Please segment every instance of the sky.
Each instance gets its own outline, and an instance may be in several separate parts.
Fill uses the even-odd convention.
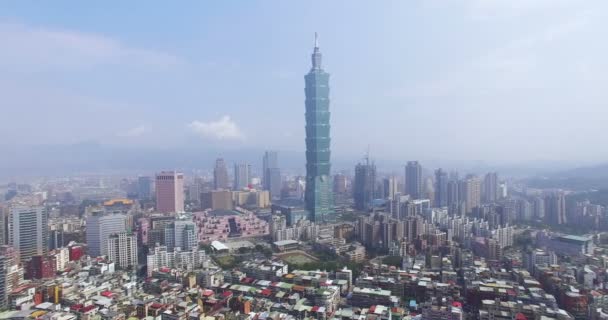
[[[608,1],[520,0],[329,1],[267,1],[51,1],[1,1],[0,11],[0,146],[36,147],[94,142],[109,146],[165,150],[180,148],[217,150],[246,148],[304,151],[304,74],[309,71],[314,32],[318,32],[324,67],[331,75],[332,157],[360,159],[368,149],[374,158],[395,161],[417,160],[485,161],[493,163],[517,163],[531,161],[571,161],[579,163],[599,163],[608,160],[607,136],[608,112],[608,41]]]

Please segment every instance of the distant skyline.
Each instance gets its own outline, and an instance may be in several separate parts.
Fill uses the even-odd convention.
[[[0,146],[6,150],[38,150],[40,146],[70,145],[92,141],[112,149],[153,150],[156,155],[164,150],[191,149],[212,152],[208,158],[220,157],[221,150],[271,150],[305,152],[303,74],[308,71],[314,32],[318,32],[326,69],[332,72],[331,110],[332,159],[359,161],[370,145],[372,157],[396,164],[419,159],[424,167],[428,163],[479,161],[500,165],[550,161],[586,164],[608,162],[608,150],[605,146],[607,115],[608,45],[603,39],[608,26],[608,3],[604,1],[496,0],[446,1],[433,0],[371,2],[333,1],[208,3],[191,1],[170,4],[161,2],[107,2],[95,4],[60,1],[49,3],[18,1],[0,3],[0,69],[0,113],[4,122],[0,126]],[[15,161],[2,157],[0,168],[11,169]],[[213,162],[200,165],[210,168]]]

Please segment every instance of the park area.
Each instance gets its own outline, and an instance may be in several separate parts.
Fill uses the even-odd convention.
[[[277,254],[274,255],[278,257],[289,264],[294,265],[300,265],[308,263],[311,263],[319,261],[317,258],[309,254],[302,251],[290,251],[292,252],[288,252]]]

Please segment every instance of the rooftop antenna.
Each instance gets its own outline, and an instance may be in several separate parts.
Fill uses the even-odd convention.
[[[316,31],[315,34],[314,47],[317,48],[319,47],[318,42],[318,34]]]
[[[365,157],[366,163],[368,165],[369,165],[370,153],[370,145],[368,144]]]

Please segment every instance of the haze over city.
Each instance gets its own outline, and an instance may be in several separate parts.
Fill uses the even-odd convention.
[[[118,3],[108,6],[61,1],[52,3],[6,2],[0,6],[0,67],[0,91],[3,120],[0,145],[14,157],[2,157],[0,166],[9,169],[66,168],[72,164],[93,169],[75,161],[93,150],[110,159],[119,149],[153,157],[167,150],[213,154],[200,165],[210,168],[215,154],[246,150],[277,149],[301,158],[304,143],[302,74],[307,70],[314,31],[319,33],[327,70],[331,73],[332,157],[349,167],[370,149],[374,159],[398,167],[411,157],[442,165],[475,161],[490,165],[515,165],[576,167],[606,162],[608,151],[603,145],[608,112],[605,106],[608,45],[602,39],[607,26],[605,1],[495,1],[389,1],[385,3],[341,1],[214,3],[199,2],[165,3]],[[137,166],[135,159],[103,167],[116,170]],[[44,150],[55,159],[51,167],[36,150]],[[168,167],[192,166],[168,159],[160,163]],[[75,157],[62,161],[61,150],[69,150]],[[294,161],[293,167],[303,167],[303,161]]]
[[[83,2],[63,0],[50,2],[0,1],[0,320],[608,320],[608,149],[604,148],[608,118],[607,1],[548,0],[288,1],[123,1]]]

